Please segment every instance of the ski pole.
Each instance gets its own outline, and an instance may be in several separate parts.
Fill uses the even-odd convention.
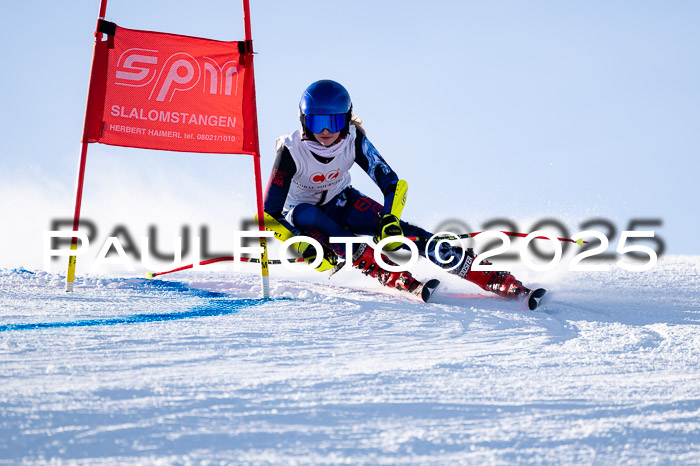
[[[466,234],[443,236],[437,236],[432,239],[435,240],[452,240],[472,238],[484,232],[483,232],[464,233]],[[561,238],[557,237],[556,239],[563,242],[570,242],[580,245],[589,243],[581,238],[579,240],[575,241],[569,238]],[[500,232],[509,236],[520,237],[527,237],[529,234],[516,232],[502,231]],[[413,241],[427,241],[431,239],[430,237],[423,237],[407,236],[406,238]],[[542,236],[537,236],[536,239],[549,239],[548,237]]]
[[[195,264],[189,264],[171,270],[159,272],[147,272],[146,278],[152,279],[158,276],[176,272],[193,268]],[[223,256],[199,262],[200,266],[226,261],[232,261],[236,259],[232,256]],[[242,262],[255,263],[260,263],[260,258],[252,258],[242,257],[238,259]],[[278,265],[283,262],[280,260],[268,260],[268,263]],[[296,259],[289,260],[289,262],[304,262],[304,258],[298,258]]]

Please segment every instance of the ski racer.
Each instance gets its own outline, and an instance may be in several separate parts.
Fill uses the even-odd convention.
[[[375,261],[373,248],[365,243],[353,244],[352,257],[346,257],[346,243],[329,243],[329,237],[373,236],[376,243],[388,237],[401,236],[417,237],[415,243],[420,254],[450,272],[502,297],[517,299],[529,297],[533,293],[507,272],[486,272],[470,270],[475,258],[472,248],[464,250],[444,242],[428,241],[433,234],[400,219],[402,189],[405,185],[368,139],[359,119],[353,113],[353,107],[348,91],[340,84],[329,79],[312,83],[303,93],[299,105],[301,128],[276,140],[277,153],[265,195],[264,206],[266,225],[280,240],[303,235],[314,238],[323,245],[323,259],[317,271],[336,269],[347,261],[367,275],[377,278],[384,285],[413,293],[427,300],[440,282],[433,279],[424,284],[417,280],[408,272],[392,272],[384,269]],[[359,165],[380,189],[384,197],[381,203],[352,188],[349,169],[355,164]],[[295,246],[307,263],[314,261],[319,251],[308,243],[300,242]],[[399,242],[388,243],[385,249],[394,250],[406,246]],[[381,256],[388,264],[394,265],[387,257]]]

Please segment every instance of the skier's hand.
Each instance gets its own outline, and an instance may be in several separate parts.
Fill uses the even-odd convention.
[[[320,265],[314,269],[320,272],[328,270],[334,267],[338,264],[338,258],[336,253],[326,245],[323,245],[323,259]],[[311,263],[316,259],[318,252],[316,248],[312,245],[310,243],[300,242],[297,247],[297,251],[300,253],[307,264]]]
[[[391,214],[387,214],[381,218],[376,236],[374,237],[374,241],[377,243],[386,238],[393,236],[404,236],[402,229],[399,223],[399,219],[395,216]],[[384,250],[393,251],[398,249],[404,244],[400,242],[391,242],[384,246]]]

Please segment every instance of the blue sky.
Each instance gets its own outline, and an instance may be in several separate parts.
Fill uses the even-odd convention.
[[[699,254],[697,191],[700,115],[700,31],[700,6],[697,2],[605,1],[578,2],[460,1],[251,1],[263,170],[266,180],[274,157],[274,138],[297,128],[298,100],[305,86],[318,79],[335,79],[346,86],[374,144],[410,187],[405,217],[430,229],[449,218],[461,219],[476,231],[493,218],[509,217],[524,231],[541,218],[557,218],[573,233],[588,219],[607,218],[621,231],[634,218],[662,219],[657,235],[665,241],[668,253]],[[0,113],[2,203],[0,212],[11,227],[3,235],[26,238],[19,245],[34,252],[37,240],[29,229],[48,228],[49,218],[71,216],[98,0],[15,2],[5,7],[0,35],[4,63],[0,86],[4,111]],[[111,223],[127,222],[129,214],[144,217],[147,210],[172,216],[205,211],[202,222],[234,218],[252,202],[252,163],[244,157],[164,153],[91,145],[84,215],[99,219],[104,208],[112,209]],[[241,3],[207,0],[201,2],[109,0],[106,18],[128,28],[153,30],[225,40],[243,39]],[[355,186],[376,197],[379,192],[361,171],[354,172]]]

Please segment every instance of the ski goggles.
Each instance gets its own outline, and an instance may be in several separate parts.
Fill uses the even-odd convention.
[[[305,115],[305,124],[307,129],[316,134],[321,133],[324,129],[328,129],[331,133],[335,133],[339,132],[345,128],[347,121],[347,114],[327,114],[323,115],[315,114]]]

